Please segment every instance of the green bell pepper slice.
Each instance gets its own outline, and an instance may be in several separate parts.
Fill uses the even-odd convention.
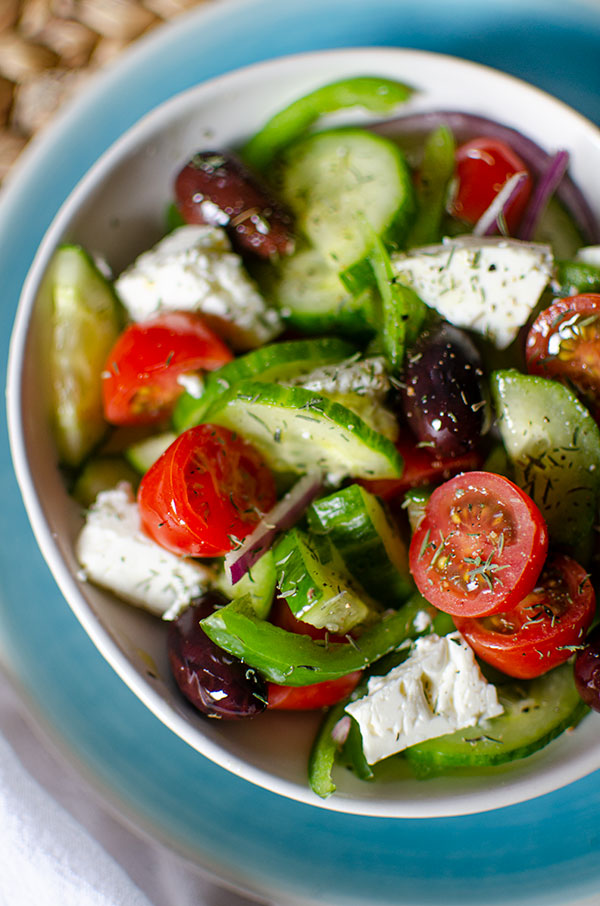
[[[244,597],[233,601],[201,621],[202,628],[217,645],[258,671],[269,681],[282,685],[299,686],[337,679],[353,671],[363,669],[393,650],[407,639],[416,637],[419,633],[414,624],[417,613],[425,609],[433,615],[437,612],[418,594],[412,596],[399,610],[386,613],[356,640],[349,637],[348,642],[318,642],[308,636],[287,631],[259,618],[248,599]]]
[[[369,259],[381,300],[380,329],[380,337],[383,351],[391,370],[395,372],[401,368],[406,349],[418,337],[428,312],[427,307],[412,289],[399,283],[395,277],[388,251],[379,237],[374,237],[373,244]]]
[[[562,291],[566,295],[570,295],[575,289],[577,293],[596,293],[600,292],[600,267],[582,261],[572,260],[561,260],[556,262],[556,275]]]
[[[271,117],[259,132],[254,135],[243,148],[242,155],[248,166],[258,170],[264,170],[278,153],[306,131],[316,120],[325,115],[344,108],[360,107],[377,114],[388,114],[412,95],[413,88],[394,80],[371,76],[359,76],[329,83],[298,99]]]
[[[455,142],[452,132],[445,126],[440,126],[429,135],[425,143],[422,161],[419,170],[419,181],[417,189],[417,215],[408,236],[407,245],[411,247],[425,246],[440,241],[442,223],[449,186],[455,171]]]

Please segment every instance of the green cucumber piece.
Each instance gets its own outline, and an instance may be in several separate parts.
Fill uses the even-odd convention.
[[[413,94],[413,89],[403,83],[377,76],[357,76],[326,84],[299,98],[272,116],[267,122],[248,142],[242,152],[245,161],[252,168],[263,170],[280,151],[305,132],[321,117],[339,110],[354,107],[361,107],[371,112],[381,114],[391,113],[395,107],[405,102]]]
[[[215,580],[215,587],[231,600],[245,598],[251,606],[256,616],[263,620],[268,618],[275,592],[277,576],[273,551],[269,550],[263,554],[246,574],[234,585],[230,582],[224,569],[220,571]]]
[[[172,418],[174,428],[179,433],[201,422],[212,402],[221,394],[243,380],[258,380],[270,382],[284,381],[310,371],[317,366],[340,362],[356,353],[356,346],[334,336],[315,339],[280,342],[260,347],[233,360],[217,370],[205,375],[202,395],[198,398],[185,391],[178,399]]]
[[[310,531],[315,535],[328,538],[341,557],[348,572],[373,598],[387,606],[399,606],[414,589],[408,566],[407,547],[397,528],[392,522],[382,502],[372,494],[357,484],[352,484],[312,503],[306,514]]]
[[[315,539],[296,527],[284,534],[275,547],[274,554],[279,592],[286,600],[295,617],[319,629],[323,628],[342,636],[358,625],[373,621],[375,611],[368,596],[359,588],[354,587],[343,561],[327,539],[321,538],[317,544]]]
[[[128,482],[135,490],[139,480],[139,474],[121,456],[99,456],[90,458],[84,465],[75,482],[71,492],[73,497],[83,506],[87,508],[93,503],[100,492],[114,488],[121,482]]]
[[[366,257],[372,244],[372,233],[396,242],[402,242],[414,215],[415,201],[411,174],[402,151],[390,140],[360,128],[348,127],[312,134],[294,144],[283,153],[276,174],[277,187],[281,196],[295,214],[297,228],[311,247],[319,251],[325,262],[341,271]]]
[[[513,681],[497,687],[499,701],[505,712],[476,726],[420,743],[405,750],[403,755],[409,762],[418,777],[428,777],[453,768],[492,766],[526,757],[542,748],[568,728],[576,725],[589,711],[578,695],[573,678],[573,667],[569,662],[538,678],[526,681]]]
[[[119,334],[122,324],[121,308],[113,289],[85,250],[75,245],[64,245],[58,249],[50,265],[51,321],[51,374],[52,402],[56,440],[60,461],[69,466],[79,466],[103,438],[107,430],[102,408],[101,376],[107,357]]]
[[[273,305],[277,307],[282,318],[289,326],[306,333],[324,333],[331,331],[352,338],[368,337],[374,332],[375,318],[374,296],[370,285],[366,284],[362,292],[353,292],[340,279],[339,268],[326,261],[321,252],[311,248],[301,248],[296,253],[281,260],[268,277],[263,278],[262,289]]]
[[[514,481],[529,494],[538,506],[547,522],[551,540],[556,543],[577,544],[587,539],[591,533],[597,516],[600,487],[600,429],[590,414],[570,389],[555,381],[510,370],[494,372],[491,377],[491,390],[501,436],[514,470]]]
[[[255,446],[273,471],[303,473],[320,469],[337,481],[346,476],[366,478],[398,477],[402,472],[403,461],[395,446],[390,440],[366,425],[364,421],[344,406],[306,389],[244,380],[216,399],[204,416],[203,422],[218,424],[237,432]]]
[[[286,381],[287,385],[304,387],[343,405],[359,416],[370,427],[394,441],[398,439],[399,429],[397,417],[386,405],[389,394],[392,388],[384,357],[373,357],[362,359],[355,356],[333,365],[324,365],[309,372]]]
[[[177,438],[177,434],[173,432],[164,432],[157,435],[153,435],[137,442],[127,447],[124,453],[126,459],[139,475],[144,475],[154,463]]]
[[[533,238],[534,242],[547,243],[552,246],[555,258],[571,258],[585,244],[584,237],[571,216],[560,200],[553,196],[549,200],[545,209],[540,219]]]

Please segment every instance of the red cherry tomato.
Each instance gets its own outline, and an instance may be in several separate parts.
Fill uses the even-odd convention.
[[[119,425],[140,424],[151,424],[160,420],[169,413],[176,399],[184,391],[179,379],[182,374],[217,369],[232,359],[232,352],[205,324],[202,318],[194,313],[170,312],[144,322],[132,324],[126,328],[117,340],[107,359],[102,376],[102,390],[105,419],[110,423]]]
[[[460,146],[456,152],[456,186],[448,208],[452,216],[474,226],[484,213],[510,177],[519,172],[526,172],[528,177],[520,183],[515,195],[505,210],[505,220],[509,233],[514,233],[522,217],[531,192],[531,178],[524,163],[506,143],[493,138],[477,137]]]
[[[315,710],[333,705],[346,698],[353,692],[361,678],[363,671],[355,671],[337,679],[305,686],[283,686],[272,683],[268,683],[268,708],[282,710]]]
[[[507,674],[522,679],[529,679],[540,675],[569,659],[574,648],[582,644],[595,613],[595,593],[587,573],[576,561],[565,555],[556,555],[548,560],[533,591],[512,610],[479,619],[455,618],[456,627],[481,659]]]
[[[476,450],[471,450],[454,457],[440,456],[430,447],[419,446],[411,437],[404,435],[396,443],[396,448],[403,457],[404,465],[402,476],[392,479],[361,480],[359,483],[369,491],[385,500],[389,500],[403,495],[411,488],[440,483],[460,472],[476,470],[482,466],[483,460],[481,454]]]
[[[435,607],[452,615],[478,617],[509,610],[533,589],[546,559],[548,536],[545,522],[538,508],[528,495],[505,477],[487,472],[470,472],[455,477],[434,490],[425,508],[424,516],[412,537],[409,552],[410,567],[419,591]]]
[[[564,381],[573,385],[590,406],[596,415],[600,412],[600,294],[581,294],[557,300],[540,314],[533,323],[526,340],[526,356],[527,368],[530,373]]]
[[[273,476],[257,451],[239,436],[222,427],[204,424],[189,429],[178,437],[144,475],[138,490],[138,501],[142,526],[146,533],[163,547],[177,554],[199,557],[221,556],[234,548],[239,541],[252,532],[262,515],[275,504],[276,494]]]

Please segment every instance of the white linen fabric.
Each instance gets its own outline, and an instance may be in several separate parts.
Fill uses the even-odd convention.
[[[247,906],[255,902],[216,885],[195,868],[160,844],[134,833],[104,808],[97,794],[75,770],[54,752],[33,726],[19,697],[0,671],[0,906],[202,906]]]

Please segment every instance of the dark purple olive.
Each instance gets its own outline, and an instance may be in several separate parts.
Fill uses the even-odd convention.
[[[187,223],[220,226],[227,230],[233,243],[240,251],[250,252],[263,258],[270,258],[291,254],[294,248],[293,218],[280,202],[273,198],[270,190],[233,155],[223,152],[206,151],[195,154],[177,175],[175,183],[175,195],[179,211]]]
[[[439,454],[445,456],[458,456],[476,447],[484,429],[486,416],[486,405],[483,387],[480,355],[473,342],[464,332],[446,323],[442,323],[423,334],[407,354],[401,384],[401,397],[404,414],[413,433],[419,442],[432,445]]]
[[[227,601],[219,593],[210,592],[197,599],[174,621],[170,624],[168,638],[168,653],[171,670],[179,688],[186,698],[199,710],[210,717],[230,719],[237,719],[255,716],[266,709],[267,686],[262,677],[235,657],[225,652],[212,642],[199,625],[201,620]]]
[[[591,632],[586,641],[585,647],[577,654],[574,667],[574,675],[576,687],[582,700],[592,709],[600,712],[600,625]]]

